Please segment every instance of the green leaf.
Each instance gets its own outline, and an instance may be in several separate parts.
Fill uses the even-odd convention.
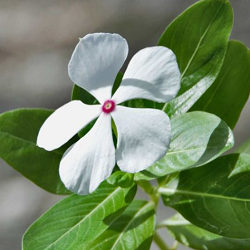
[[[23,238],[23,250],[75,250],[82,250],[84,245],[93,240],[106,230],[111,223],[117,218],[119,217],[129,203],[133,200],[136,190],[136,185],[131,188],[123,189],[120,187],[115,187],[104,182],[95,192],[87,196],[71,195],[58,203],[43,215],[28,229]]]
[[[230,41],[228,45],[227,53],[221,70],[219,76],[213,84],[191,109],[192,110],[199,110],[204,111],[215,114],[225,121],[233,130],[239,118],[241,112],[244,106],[248,99],[250,91],[250,52],[248,48],[243,44],[237,41]]]
[[[250,154],[250,140],[248,140],[240,146],[236,151],[236,153],[243,153]]]
[[[158,109],[162,109],[162,108],[164,104],[144,99],[132,99],[134,100],[130,100],[123,103],[121,104],[127,107],[136,108],[147,108]]]
[[[117,220],[101,235],[95,240],[82,249],[85,250],[89,250],[87,249],[96,250],[140,250],[148,250],[150,247],[155,228],[155,217],[154,204],[151,202],[149,203],[145,201],[135,200]]]
[[[232,147],[234,143],[233,134],[229,127],[218,117],[212,114],[197,111],[184,114],[174,118],[171,121],[171,127],[172,129],[171,134],[172,138],[169,149],[165,157],[164,157],[146,170],[135,175],[135,180],[155,178],[168,174],[181,171],[186,169],[200,166],[214,159]]]
[[[205,1],[200,1],[189,8],[172,22],[165,31],[160,39],[159,44],[161,46],[165,46],[171,49],[176,55],[181,74],[181,88],[179,92],[179,96],[164,106],[164,110],[171,117],[187,112],[193,105],[204,93],[211,85],[214,82],[220,71],[226,52],[229,35],[230,35],[233,23],[233,13],[232,8],[228,0],[203,0]]]
[[[74,100],[79,100],[86,104],[90,104],[90,105],[94,104],[98,104],[98,101],[88,92],[82,88],[77,85],[74,85],[72,90],[71,99]]]
[[[64,186],[60,179],[58,170],[60,161],[64,152],[69,145],[76,141],[76,137],[73,139],[66,145],[62,148],[50,152],[36,146],[37,135],[44,121],[51,115],[53,111],[40,109],[20,109],[18,110],[10,111],[0,115],[0,157],[12,167],[26,177],[39,186],[47,191],[57,194],[66,194],[70,193]]]
[[[112,96],[114,94],[119,87],[123,77],[123,73],[119,72],[118,73],[115,80],[112,90]]]
[[[124,188],[132,186],[134,182],[133,180],[134,178],[134,174],[122,172],[123,171],[115,171],[107,180],[107,182],[113,185],[116,185]]]
[[[227,238],[210,232],[195,226],[183,218],[180,214],[176,214],[176,215],[166,221],[165,224],[168,229],[177,240],[184,245],[193,249],[202,250],[242,250],[250,250],[250,239],[239,239]]]
[[[195,225],[209,231],[226,237],[243,239],[250,238],[250,187],[249,183],[250,177],[250,155],[244,154],[232,154],[219,158],[203,167],[189,170],[181,172],[178,179],[174,181],[168,186],[160,188],[159,192],[163,194],[163,200],[165,205],[170,206],[178,211],[186,219]]]

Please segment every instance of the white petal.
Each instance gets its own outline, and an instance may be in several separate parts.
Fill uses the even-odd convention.
[[[175,55],[169,48],[159,46],[155,47],[146,48],[140,51],[132,58],[124,75],[122,82],[120,86],[114,95],[112,99],[118,104],[128,100],[135,99],[146,99],[155,101],[160,102],[167,102],[174,98],[177,94],[179,90],[180,86],[180,73],[176,59]]]
[[[92,94],[101,104],[106,100],[111,98],[112,87],[117,74],[125,61],[128,53],[128,46],[127,41],[118,34],[100,33],[96,33],[94,34],[90,34],[81,39],[77,45],[74,51],[68,66],[69,75],[72,81],[77,85],[83,88]]]
[[[116,110],[111,113],[118,131],[118,140],[116,154],[117,163],[122,171],[132,173],[141,171],[149,167],[166,154],[170,141],[171,131],[169,119],[167,115],[163,111],[151,109],[143,109],[129,108],[120,106],[116,106]]]
[[[99,118],[89,133],[72,146],[65,154],[61,161],[59,170],[61,179],[67,188],[75,193],[82,194],[88,194],[94,191],[102,181],[109,177],[115,165],[115,150],[113,142],[111,124],[111,116],[103,113]]]
[[[79,131],[88,124],[100,115],[101,111],[101,105],[87,105],[79,101],[71,101],[58,109],[50,116],[47,119],[42,126],[39,132],[37,140],[37,145],[49,151],[53,150],[60,147],[64,144],[70,139]]]

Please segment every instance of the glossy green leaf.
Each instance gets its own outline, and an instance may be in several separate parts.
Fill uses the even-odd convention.
[[[198,2],[186,10],[169,25],[163,34],[159,42],[159,46],[165,46],[169,48],[175,53],[181,73],[181,88],[179,92],[179,96],[164,106],[164,110],[172,117],[187,112],[193,105],[211,85],[214,82],[220,71],[226,52],[229,35],[230,35],[233,23],[233,13],[232,8],[228,0],[204,0]]]
[[[218,116],[223,120],[233,129],[238,121],[240,114],[243,108],[249,97],[250,89],[250,52],[248,48],[243,44],[237,41],[229,41],[228,47],[225,59],[221,70],[217,79],[212,85],[206,92],[190,110],[199,110],[208,112],[214,114]]]
[[[210,232],[193,225],[182,217],[180,214],[176,214],[176,215],[169,219],[164,223],[173,236],[182,244],[193,249],[202,250],[250,250],[250,239],[237,239],[227,238]]]
[[[150,247],[155,228],[155,217],[154,204],[151,202],[149,203],[145,201],[135,200],[117,220],[101,235],[95,240],[82,249],[83,250],[122,250],[148,250]]]
[[[170,147],[165,157],[164,157],[146,170],[140,173],[136,174],[136,179],[143,179],[160,177],[174,172],[178,172],[186,169],[200,166],[216,158],[224,152],[232,147],[234,143],[233,134],[229,127],[218,117],[212,114],[197,111],[184,114],[174,118],[171,121],[171,127],[172,129],[171,134],[172,138]]]
[[[116,185],[124,188],[132,186],[134,182],[133,180],[134,178],[134,174],[122,172],[123,171],[115,171],[107,180],[107,182],[113,185]]]
[[[188,221],[197,226],[209,231],[226,237],[243,239],[250,238],[250,155],[244,154],[232,154],[221,157],[210,163],[202,167],[181,172],[178,178],[167,186],[160,188],[159,192],[163,194],[163,200],[165,205],[170,206],[175,209],[185,217]]]
[[[0,157],[16,170],[42,188],[50,192],[58,194],[65,194],[70,193],[64,186],[60,179],[58,170],[60,161],[64,152],[77,138],[72,139],[69,143],[62,148],[50,152],[36,146],[37,135],[42,125],[49,115],[51,115],[53,111],[40,109],[21,109],[7,112],[0,115]]]
[[[72,90],[71,99],[74,100],[79,100],[86,104],[90,104],[90,105],[94,104],[98,104],[98,101],[88,92],[82,88],[77,85],[74,85]]]
[[[243,153],[250,154],[250,140],[248,140],[240,146],[236,151],[236,153]]]
[[[119,72],[118,73],[115,80],[112,90],[112,96],[114,94],[119,87],[123,77],[123,73]]]
[[[60,250],[64,249],[71,250],[82,250],[85,245],[103,233],[114,220],[119,217],[129,203],[133,200],[136,190],[136,186],[125,189],[113,186],[104,182],[100,186],[95,192],[87,196],[71,195],[58,203],[42,216],[28,229],[23,238],[23,250]]]
[[[133,99],[135,100],[130,100],[123,103],[121,104],[127,107],[136,108],[147,108],[158,109],[162,109],[163,105],[162,103],[159,103],[152,101],[144,99]]]

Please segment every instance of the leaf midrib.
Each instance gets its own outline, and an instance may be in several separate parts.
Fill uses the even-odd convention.
[[[187,65],[183,72],[182,72],[180,81],[182,81],[183,78],[189,68],[197,53],[199,49],[202,42],[210,28],[214,21],[217,15],[221,9],[224,4],[224,2],[223,2],[213,18],[209,25],[201,37],[191,57],[187,64]],[[168,104],[168,103],[169,102],[165,103],[162,109],[162,111],[166,111],[165,110]]]
[[[219,146],[207,147],[204,145],[205,146],[194,148],[192,148],[184,150],[170,151],[171,149],[167,152],[166,156],[167,158],[167,156],[173,154],[171,155],[176,154],[183,153],[191,151],[201,151],[205,148],[206,149],[211,149],[220,148]],[[228,140],[224,148],[224,149],[228,147],[229,146],[229,142]]]
[[[109,250],[114,250],[118,243],[120,239],[123,235],[125,232],[133,222],[135,218],[136,218],[146,209],[151,206],[152,206],[152,204],[154,203],[150,202],[148,203],[147,203],[142,207],[138,210],[138,212],[134,215],[126,226],[119,235],[119,236],[114,243],[111,249]]]
[[[178,194],[198,196],[221,199],[237,201],[246,202],[250,202],[250,198],[248,199],[240,198],[229,196],[224,196],[216,194],[206,193],[197,192],[193,191],[186,191],[174,189],[161,187],[160,189],[159,187],[159,193],[161,193],[163,195],[168,195]]]
[[[186,67],[181,75],[181,80],[182,80],[185,74],[189,68],[200,47],[201,44],[210,28],[219,12],[224,4],[224,1],[218,9],[212,20],[203,34],[200,39],[194,51],[194,52],[191,57]]]
[[[70,232],[80,224],[87,219],[93,214],[94,214],[97,209],[101,207],[102,207],[102,206],[105,202],[111,198],[120,190],[122,189],[120,187],[116,187],[118,188],[111,193],[99,204],[86,216],[76,224],[69,230],[62,235],[54,242],[46,247],[44,250],[48,250],[50,247],[54,245],[66,235]]]

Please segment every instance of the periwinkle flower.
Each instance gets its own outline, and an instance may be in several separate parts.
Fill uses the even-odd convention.
[[[37,145],[49,151],[58,148],[64,144],[90,122],[98,118],[95,124],[89,132],[66,151],[60,163],[59,171],[61,179],[68,189],[79,194],[87,194],[93,192],[101,182],[110,176],[116,163],[122,171],[132,173],[141,171],[149,167],[166,154],[170,143],[171,133],[170,122],[167,114],[160,110],[154,109],[148,109],[130,108],[118,105],[132,99],[146,99],[158,102],[167,102],[175,97],[180,87],[180,74],[175,55],[170,49],[159,46],[142,49],[132,58],[123,77],[121,84],[112,97],[112,89],[114,81],[128,54],[128,45],[125,39],[117,34],[97,33],[88,35],[81,39],[77,45],[68,66],[69,76],[75,84],[89,92],[99,101],[100,105],[87,105],[79,101],[72,101],[57,109],[44,123],[40,130],[37,141]],[[113,118],[118,134],[118,140],[116,149],[113,142],[111,120]]]

